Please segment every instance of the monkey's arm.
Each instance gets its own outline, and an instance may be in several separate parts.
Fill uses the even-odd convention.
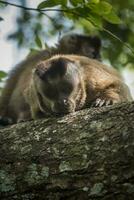
[[[98,93],[98,94],[95,100],[93,101],[92,106],[94,107],[98,107],[110,105],[117,103],[123,102],[127,100],[130,101],[132,100],[132,98],[129,90],[127,85],[120,80],[116,80],[118,81],[115,81],[109,85],[110,86],[105,87],[105,89],[99,92]]]

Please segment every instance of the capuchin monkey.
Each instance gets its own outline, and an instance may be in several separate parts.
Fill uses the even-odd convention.
[[[84,56],[74,55],[64,55],[54,55],[49,58],[39,62],[38,64],[28,66],[25,70],[21,71],[17,82],[14,86],[12,93],[8,99],[8,103],[6,106],[6,111],[5,115],[1,115],[1,122],[3,119],[3,124],[7,122],[16,123],[33,119],[36,119],[44,117],[51,116],[63,115],[77,111],[87,107],[97,107],[106,106],[127,101],[131,101],[132,99],[128,88],[123,81],[120,75],[112,68],[110,68],[98,61]],[[8,80],[12,79],[12,75]]]
[[[22,62],[20,63],[15,67],[10,72],[1,96],[0,99],[0,123],[5,124],[11,123],[12,120],[8,119],[8,115],[9,111],[8,110],[11,98],[14,96],[14,92],[16,91],[16,87],[18,87],[18,83],[25,73],[28,78],[27,73],[32,73],[31,71],[33,67],[34,67],[40,62],[53,56],[53,55],[62,54],[74,54],[84,56],[95,59],[100,59],[100,54],[101,42],[99,38],[95,36],[95,37],[88,36],[75,34],[69,34],[71,35],[66,35],[61,38],[56,46],[57,47],[49,47],[46,49],[32,56],[28,56],[28,58]],[[22,83],[22,87],[26,83]],[[17,100],[13,99],[15,100],[14,104]]]
[[[100,52],[101,46],[101,41],[99,37],[95,36],[94,37],[83,35],[73,34],[69,34],[71,35],[66,35],[62,37],[59,43],[58,48],[59,50],[60,48],[60,52],[58,53],[67,54],[74,54],[83,56],[87,56],[87,57],[99,60],[101,60]]]

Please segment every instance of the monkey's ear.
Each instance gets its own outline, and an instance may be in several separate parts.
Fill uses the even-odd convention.
[[[47,69],[44,64],[43,62],[41,63],[39,63],[36,67],[34,72],[40,79],[44,80],[45,78],[45,76]]]

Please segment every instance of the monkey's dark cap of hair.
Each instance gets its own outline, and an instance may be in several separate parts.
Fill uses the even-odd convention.
[[[46,73],[48,73],[48,75],[52,78],[56,77],[57,75],[61,76],[61,77],[65,75],[67,68],[68,60],[64,58],[57,58],[59,59],[52,60],[50,63],[50,67],[48,69]]]
[[[47,82],[48,78],[52,78],[52,79],[58,76],[63,77],[65,74],[67,70],[67,67],[69,60],[65,58],[57,58],[53,60],[52,60],[48,63],[40,63],[37,67],[35,71],[35,72],[38,76],[39,77],[43,80],[45,81],[46,80]]]

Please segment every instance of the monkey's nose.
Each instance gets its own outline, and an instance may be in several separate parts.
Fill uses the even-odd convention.
[[[56,113],[69,113],[74,111],[74,106],[73,102],[72,102],[68,99],[62,99],[58,101],[57,101],[54,106],[54,109]]]
[[[61,99],[63,100],[59,100],[57,103],[58,107],[61,107],[68,108],[69,104],[70,105],[68,100],[66,99]]]

